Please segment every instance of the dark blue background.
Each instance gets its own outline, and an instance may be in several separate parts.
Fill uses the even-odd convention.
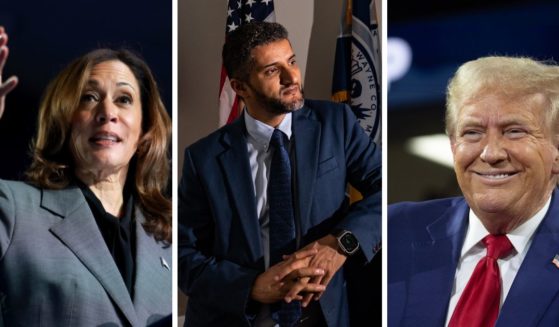
[[[447,82],[461,63],[483,56],[496,55],[528,56],[538,59],[559,59],[559,1],[488,1],[493,5],[476,1],[449,1],[445,4],[439,1],[422,2],[422,8],[408,8],[407,12],[402,9],[407,7],[403,2],[400,9],[393,0],[389,2],[389,21],[388,36],[404,38],[410,45],[413,53],[412,69],[401,79],[392,83],[388,96],[389,110],[412,108],[425,104],[444,105],[444,94]],[[416,16],[409,15],[415,10]]]

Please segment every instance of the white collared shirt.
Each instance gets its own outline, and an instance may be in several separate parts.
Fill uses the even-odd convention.
[[[267,198],[267,189],[270,173],[271,162],[274,150],[269,145],[273,132],[275,128],[257,120],[250,116],[245,108],[244,113],[245,124],[248,133],[247,142],[247,147],[255,195],[257,211],[260,226],[261,246],[263,252],[266,269],[270,264],[269,225],[269,204]],[[269,305],[263,305],[261,310],[256,318],[255,325],[259,327],[270,326],[276,325],[270,316]],[[287,113],[282,121],[277,128],[286,134],[287,138],[291,140],[292,113]]]
[[[269,205],[267,199],[267,189],[270,172],[271,161],[274,150],[269,145],[273,132],[275,128],[257,120],[250,116],[246,109],[244,115],[245,122],[248,134],[247,141],[247,147],[255,195],[257,210],[257,215],[259,220],[261,233],[261,244],[265,260],[266,269],[269,265],[269,260],[270,256],[269,251]],[[287,139],[291,140],[291,113],[288,113],[277,128],[287,135]]]
[[[453,287],[449,304],[445,326],[447,326],[458,302],[477,264],[486,254],[486,249],[481,241],[489,233],[474,212],[470,208],[469,217],[469,224],[464,243],[462,247],[461,255],[456,270]],[[506,235],[512,244],[514,248],[510,255],[497,261],[500,271],[502,284],[501,293],[500,308],[502,306],[511,287],[515,277],[530,247],[535,231],[540,224],[548,210],[551,200],[551,196],[542,208],[531,218]]]

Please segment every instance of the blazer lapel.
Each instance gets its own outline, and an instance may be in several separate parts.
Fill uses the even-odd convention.
[[[143,229],[144,217],[140,210],[136,208],[135,216],[136,218],[136,254],[135,258],[136,268],[134,285],[134,306],[140,322],[144,322],[148,321],[150,313],[171,313],[172,275],[171,244],[167,250],[163,249],[163,244],[158,242]]]
[[[427,227],[428,237],[424,240],[419,240],[413,243],[413,258],[402,258],[402,260],[409,260],[413,270],[409,284],[409,293],[405,321],[413,322],[414,326],[443,326],[445,322],[457,264],[460,254],[467,226],[467,217],[469,209],[465,202],[461,199],[460,203],[450,208],[442,216]]]
[[[79,188],[73,187],[63,190],[42,190],[41,207],[54,213],[64,218],[61,222],[51,226],[50,231],[56,236],[71,250],[96,278],[133,326],[136,322],[136,316],[132,302],[127,289],[116,265],[106,246],[92,213]]]
[[[537,326],[543,314],[549,309],[549,304],[559,295],[559,268],[552,263],[553,258],[559,253],[559,211],[559,197],[555,190],[549,210],[535,233],[529,250],[515,278],[501,310],[496,326]]]
[[[226,177],[229,193],[233,198],[248,243],[251,257],[255,261],[263,255],[260,243],[260,230],[256,208],[255,192],[252,182],[252,176],[249,163],[244,120],[242,116],[231,124],[224,134],[222,140],[225,150],[218,157],[223,172]]]
[[[295,207],[299,209],[298,213],[301,226],[301,234],[304,234],[309,228],[309,217],[317,171],[321,130],[320,125],[317,121],[310,118],[309,116],[311,112],[306,106],[293,113],[293,123],[292,127],[294,138],[296,186]]]

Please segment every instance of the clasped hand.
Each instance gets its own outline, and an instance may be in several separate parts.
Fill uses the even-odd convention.
[[[328,235],[298,251],[292,254],[284,256],[284,260],[271,267],[257,277],[255,282],[251,291],[251,297],[255,300],[262,303],[273,303],[282,300],[289,303],[294,300],[302,301],[302,306],[306,307],[313,298],[318,300],[326,288],[332,278],[346,260],[346,256],[337,252],[337,241],[334,236]]]

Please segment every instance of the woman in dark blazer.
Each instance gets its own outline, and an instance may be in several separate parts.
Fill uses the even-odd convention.
[[[32,146],[32,163],[26,173],[27,182],[0,181],[0,325],[15,326],[142,326],[159,323],[171,315],[171,201],[164,193],[167,185],[169,165],[167,153],[170,135],[170,120],[161,101],[156,83],[147,65],[132,52],[98,49],[78,58],[55,77],[46,90],[39,110],[38,131]],[[17,78],[10,78],[3,82],[0,76],[0,116],[4,109],[4,97],[17,83]],[[0,75],[8,54],[6,32],[0,27]]]

